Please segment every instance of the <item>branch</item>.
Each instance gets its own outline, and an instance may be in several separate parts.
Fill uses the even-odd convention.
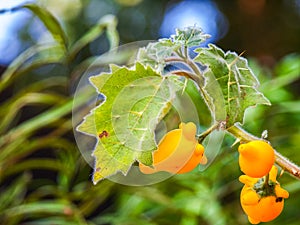
[[[200,92],[206,105],[207,105],[209,109],[212,109],[213,107],[210,103],[209,97],[208,95],[203,88],[205,83],[203,75],[197,64],[192,60],[188,57],[186,58],[180,57],[174,56],[176,57],[169,57],[163,60],[167,63],[180,63],[184,64],[188,67],[190,68],[193,73],[189,73],[191,72],[187,71],[188,77],[195,81],[197,84]]]
[[[299,179],[300,179],[300,167],[292,162],[288,159],[282,155],[274,149],[275,153],[275,160],[278,165],[285,171],[289,173],[293,176]],[[239,139],[242,141],[243,141],[247,142],[255,140],[264,140],[249,133],[239,126],[238,125],[234,125],[234,126],[228,128],[227,130],[230,134]]]

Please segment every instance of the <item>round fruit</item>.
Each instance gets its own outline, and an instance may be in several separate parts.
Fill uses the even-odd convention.
[[[245,173],[247,175],[251,177],[258,178],[262,177],[269,173],[275,161],[275,155],[274,150],[267,142],[260,140],[255,140],[239,146],[238,150],[240,154],[239,157],[239,163],[241,171]]]

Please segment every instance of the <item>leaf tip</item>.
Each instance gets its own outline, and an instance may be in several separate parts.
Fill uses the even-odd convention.
[[[105,178],[101,175],[100,170],[100,168],[96,168],[94,171],[92,179],[93,184],[95,185],[100,181],[104,179]]]

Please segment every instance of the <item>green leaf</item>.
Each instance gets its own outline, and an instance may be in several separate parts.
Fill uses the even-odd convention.
[[[145,47],[140,49],[138,53],[137,60],[144,65],[149,66],[156,70],[157,72],[161,73],[166,65],[167,58],[180,55],[181,57],[184,53],[187,58],[188,52],[188,48],[198,46],[208,38],[210,37],[210,35],[204,34],[201,28],[195,26],[189,27],[182,29],[176,29],[176,34],[171,36],[168,40],[167,38],[160,39],[156,42],[150,43]]]
[[[47,65],[51,63],[60,63],[64,57],[65,54],[61,46],[56,44],[46,44],[42,45],[35,45],[26,50],[13,61],[5,71],[2,75],[0,79],[0,92],[4,90],[7,86],[20,76],[30,71],[43,65]]]
[[[102,21],[106,23],[107,25],[106,35],[110,44],[110,49],[114,49],[114,48],[118,47],[119,43],[119,34],[117,28],[118,21],[116,17],[113,15],[106,15],[106,16],[102,18]]]
[[[17,174],[22,172],[23,171],[35,169],[40,170],[55,170],[60,171],[65,169],[64,164],[58,161],[59,160],[51,159],[45,159],[39,158],[41,159],[28,159],[18,163],[12,167],[7,170],[5,174],[3,174],[2,178],[8,177],[12,175],[13,174]]]
[[[4,107],[7,107],[7,111],[11,113],[6,115],[0,123],[0,134],[1,134],[6,131],[9,126],[12,122],[15,122],[16,116],[21,109],[22,108],[28,105],[41,104],[45,104],[53,105],[53,104],[61,102],[63,99],[61,95],[52,94],[36,93],[26,93],[21,97],[16,100],[9,105],[4,105]]]
[[[202,29],[198,27],[194,26],[190,26],[183,29],[176,29],[176,34],[171,36],[171,39],[172,37],[174,43],[177,43],[181,45],[181,46],[190,47],[198,46],[205,41],[210,37],[210,35],[203,33]]]
[[[2,147],[7,144],[13,144],[14,141],[20,137],[25,136],[39,129],[59,120],[65,115],[71,112],[72,111],[73,103],[73,99],[67,99],[64,103],[52,108],[42,113],[37,116],[22,123],[16,127],[12,129],[4,135],[0,136],[0,147]],[[82,104],[82,103],[87,101],[87,96],[81,96],[78,100],[78,104]]]
[[[94,184],[104,178],[112,175],[120,171],[126,175],[132,164],[137,160],[146,165],[152,165],[152,152],[157,147],[154,136],[154,131],[158,123],[168,112],[176,92],[183,88],[184,85],[178,76],[160,76],[150,68],[146,68],[140,64],[136,64],[135,69],[129,69],[124,67],[117,69],[114,65],[112,73],[104,73],[90,78],[91,83],[96,87],[97,91],[105,97],[105,101],[100,105],[91,111],[91,112],[77,128],[78,131],[97,137],[98,141],[93,154],[96,160],[95,165],[95,170],[93,178]]]
[[[269,92],[272,91],[277,91],[281,88],[290,84],[294,82],[298,79],[300,78],[300,54],[290,54],[283,58],[276,66],[274,71],[276,75],[274,78],[266,82],[262,85],[265,90]]]
[[[14,205],[18,205],[24,200],[24,196],[27,189],[26,185],[27,186],[31,179],[30,175],[26,173],[23,173],[20,177],[16,178],[15,179],[12,184],[5,189],[2,188],[0,198],[0,211],[2,212],[10,206]],[[1,216],[1,212],[0,214]]]
[[[61,201],[57,200],[52,200],[54,201],[42,201],[25,203],[12,208],[9,208],[3,212],[11,217],[16,216],[20,216],[29,215],[31,216],[44,215],[46,211],[48,215],[64,215],[65,210],[68,209],[72,210],[71,206],[66,202]]]
[[[173,55],[174,51],[178,50],[181,46],[177,44],[172,42],[172,40],[168,39],[161,39],[156,42],[150,43],[145,47],[140,49],[137,56],[137,61],[141,63],[146,66],[149,66],[154,69],[158,72],[162,72],[166,64],[165,59]]]
[[[47,10],[35,4],[26,4],[21,7],[31,10],[35,15],[39,17],[39,18],[43,23],[56,41],[67,49],[68,45],[68,40],[66,35],[60,24],[56,18]]]
[[[271,105],[269,101],[262,93],[257,90],[259,83],[257,79],[247,64],[247,60],[239,56],[235,53],[229,52],[225,53],[219,48],[214,45],[210,44],[208,48],[199,48],[194,51],[198,53],[194,60],[199,63],[208,67],[203,72],[203,76],[205,80],[205,84],[203,88],[205,96],[207,96],[206,100],[210,109],[216,120],[226,120],[226,126],[229,127],[233,125],[237,122],[243,123],[244,113],[247,108],[259,104]]]
[[[117,18],[113,15],[106,15],[99,20],[95,26],[94,26],[77,41],[72,47],[69,52],[69,56],[68,60],[71,61],[81,49],[100,36],[106,29],[108,39],[110,43],[110,47],[111,49],[117,47],[119,43],[119,37],[116,29],[117,25]]]

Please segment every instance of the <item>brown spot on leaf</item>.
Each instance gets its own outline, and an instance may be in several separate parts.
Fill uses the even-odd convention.
[[[100,139],[104,137],[108,137],[109,133],[105,130],[103,132],[102,130],[102,134],[101,132],[98,136]]]

